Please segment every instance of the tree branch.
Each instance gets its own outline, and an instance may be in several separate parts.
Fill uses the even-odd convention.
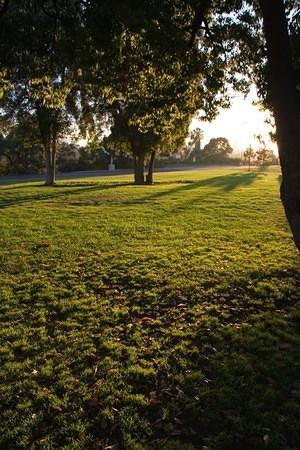
[[[193,23],[191,29],[191,36],[189,42],[188,48],[191,49],[193,46],[195,42],[198,30],[201,28],[203,22],[206,21],[206,17],[205,17],[211,2],[209,1],[211,0],[202,0],[200,4],[199,8],[196,10]]]

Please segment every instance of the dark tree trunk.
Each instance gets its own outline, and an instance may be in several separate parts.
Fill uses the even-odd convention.
[[[56,162],[57,144],[57,140],[56,135],[54,135],[52,143],[52,153],[51,155],[52,159],[51,163],[52,163],[51,169],[52,173],[51,172],[51,177],[53,181],[52,185],[53,184],[55,184],[56,170]]]
[[[145,156],[144,154],[134,155],[134,181],[135,185],[141,185],[145,184],[144,165]]]
[[[46,147],[45,145],[45,154],[46,172],[46,176],[45,185],[49,186],[53,186],[55,183],[55,175],[56,151],[55,147],[51,149],[51,145],[47,145]]]
[[[49,186],[53,186],[55,183],[56,155],[57,134],[57,130],[56,123],[57,119],[51,112],[51,111],[43,107],[37,103],[36,106],[39,127],[41,138],[43,144],[45,156],[46,176],[45,185]]]
[[[153,184],[153,171],[154,167],[155,155],[156,153],[154,149],[151,153],[151,154],[148,166],[148,172],[146,176],[146,184]]]
[[[300,125],[300,108],[299,95],[296,88],[296,82],[293,67],[287,22],[285,14],[284,0],[259,0],[263,21],[264,31],[266,40],[269,70],[269,78],[271,98],[273,108],[276,127],[277,141],[282,173],[281,197],[297,248],[300,250]]]
[[[39,151],[39,172],[40,174],[43,173],[44,166],[45,152],[44,153],[43,149],[42,147]]]

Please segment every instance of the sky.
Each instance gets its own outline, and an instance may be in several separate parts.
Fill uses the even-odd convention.
[[[257,98],[255,88],[253,88],[247,97],[239,93],[232,93],[232,104],[230,108],[221,110],[219,114],[214,121],[210,123],[206,122],[200,122],[194,118],[190,128],[200,127],[203,131],[202,149],[208,143],[211,138],[224,137],[228,139],[235,153],[239,155],[250,145],[256,150],[259,145],[255,135],[262,135],[267,145],[271,149],[277,154],[277,149],[276,144],[271,141],[268,133],[272,130],[271,126],[266,124],[265,120],[271,116],[267,111],[261,111],[258,106],[252,104]]]

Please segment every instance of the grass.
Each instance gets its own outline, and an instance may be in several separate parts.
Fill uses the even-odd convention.
[[[130,184],[131,176],[63,181],[54,188],[47,188],[36,182],[0,185],[0,341],[0,449],[10,449],[112,449],[223,450],[296,449],[300,444],[300,265],[278,196],[279,174],[276,169],[249,173],[242,170],[223,169],[157,174],[155,186],[137,187]]]

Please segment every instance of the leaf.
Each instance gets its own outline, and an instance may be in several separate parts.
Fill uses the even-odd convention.
[[[63,412],[62,408],[58,405],[52,405],[52,409],[56,412],[60,413],[64,413]]]
[[[143,321],[145,323],[153,323],[156,321],[152,318],[147,316],[144,317],[140,320]]]

